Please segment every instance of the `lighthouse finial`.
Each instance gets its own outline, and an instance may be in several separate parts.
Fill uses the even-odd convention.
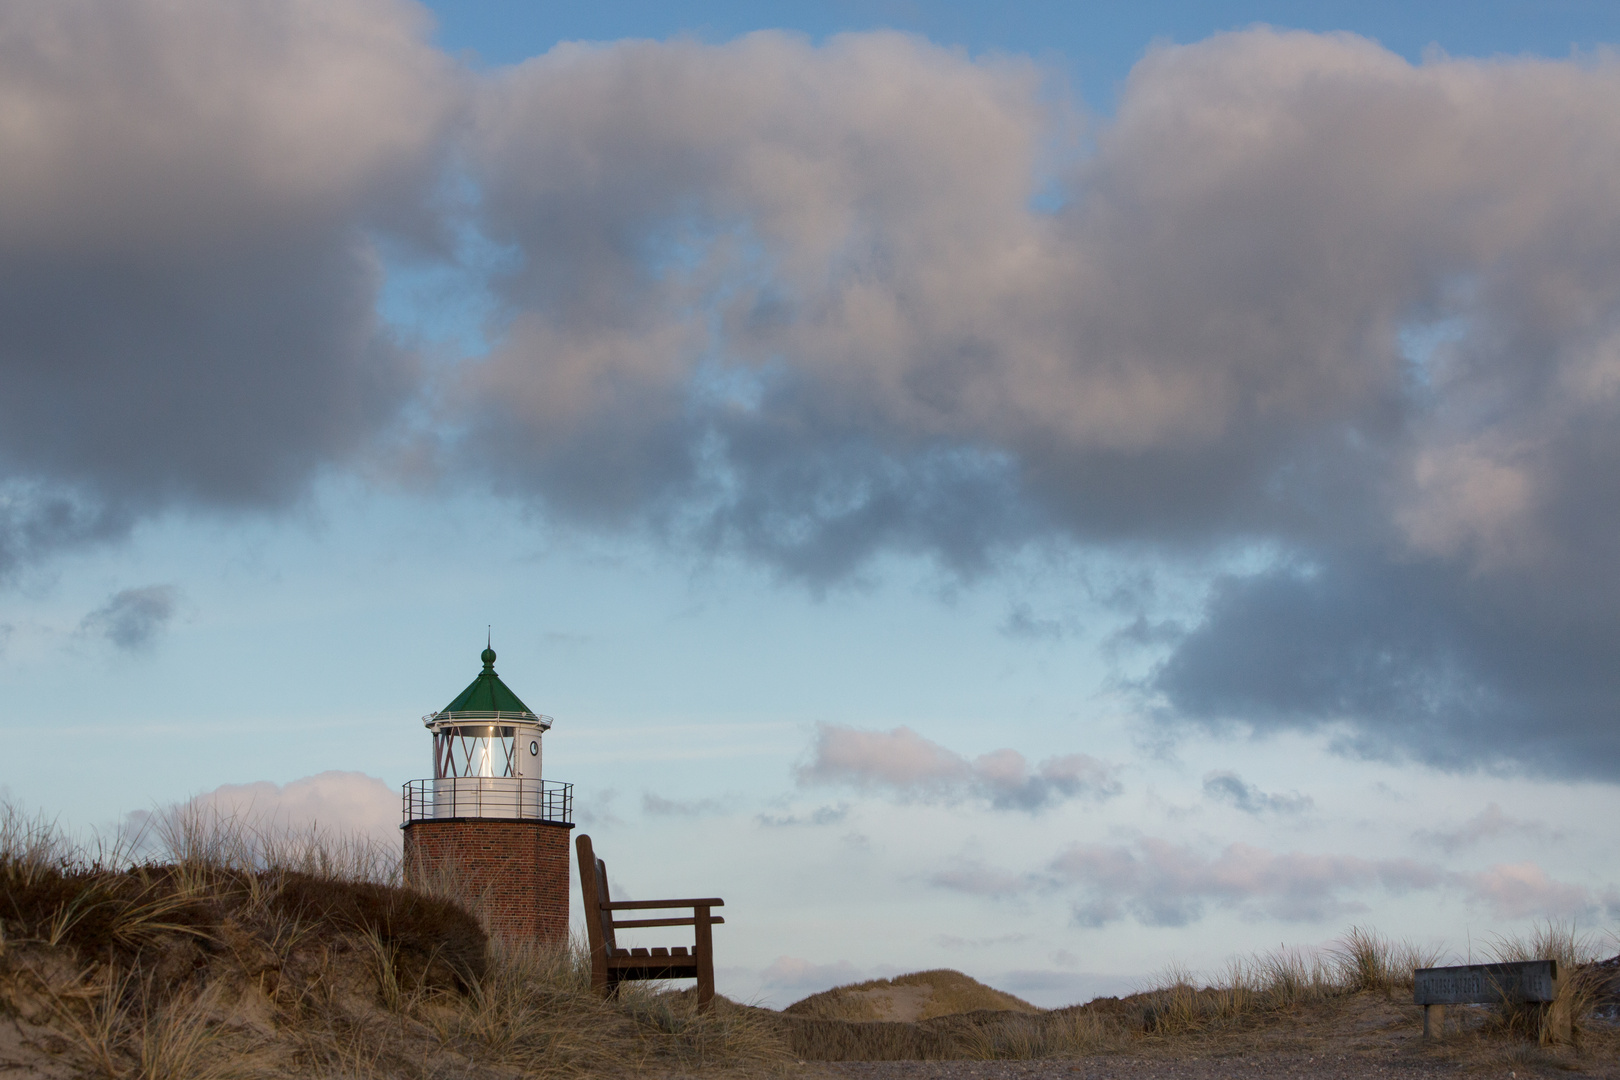
[[[486,630],[487,634],[486,643],[486,649],[482,652],[481,659],[484,665],[485,672],[489,673],[493,673],[493,666],[496,658],[496,654],[492,648],[492,631],[488,624]]]

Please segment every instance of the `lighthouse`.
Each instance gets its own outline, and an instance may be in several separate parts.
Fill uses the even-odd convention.
[[[568,940],[569,832],[572,828],[572,785],[542,778],[542,742],[553,718],[533,711],[495,673],[496,651],[487,646],[480,657],[484,669],[446,707],[421,718],[432,738],[433,776],[404,784],[403,821],[406,883],[446,882],[481,908],[492,933],[510,943]]]

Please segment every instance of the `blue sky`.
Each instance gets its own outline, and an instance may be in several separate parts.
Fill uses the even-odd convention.
[[[470,681],[489,626],[506,682],[556,722],[545,755],[627,895],[725,895],[722,991],[780,1005],[839,981],[949,965],[1046,1005],[1132,988],[1172,962],[1210,970],[1248,948],[1329,942],[1352,923],[1451,947],[1550,918],[1602,931],[1620,920],[1615,625],[1620,323],[1615,11],[1600,4],[725,5],[533,5],[264,0],[236,9],[74,0],[1,17],[0,139],[0,379],[0,709],[7,797],[87,829],[194,796],[397,838],[397,788],[430,769],[421,718]]]

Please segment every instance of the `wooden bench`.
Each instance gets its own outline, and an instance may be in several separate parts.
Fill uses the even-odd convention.
[[[724,918],[710,916],[710,909],[724,905],[720,898],[620,901],[611,900],[604,862],[595,856],[590,836],[582,834],[575,839],[592,966],[592,988],[606,998],[615,994],[621,981],[696,978],[698,1010],[709,1011],[714,995],[713,953],[711,927],[724,922]],[[686,947],[621,949],[616,944],[615,929],[692,925],[696,938],[690,953]],[[692,909],[690,917],[621,919],[614,916],[620,910]]]
[[[1555,960],[1534,961],[1416,969],[1413,980],[1414,1003],[1424,1007],[1423,1032],[1425,1039],[1437,1039],[1443,1035],[1445,1006],[1457,1004],[1534,1004],[1539,1006],[1540,1038],[1568,1038],[1569,1016],[1553,1016],[1549,1007],[1557,999],[1559,986],[1558,966]]]

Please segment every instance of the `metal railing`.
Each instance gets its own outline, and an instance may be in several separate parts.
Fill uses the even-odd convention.
[[[541,821],[572,824],[572,784],[544,780],[504,777],[448,777],[409,781],[403,787],[403,823],[454,818],[475,818]]]
[[[548,729],[554,725],[554,718],[548,715],[529,712],[524,712],[489,710],[470,710],[466,711],[443,711],[426,714],[421,719],[426,727],[436,723],[449,723],[465,721],[492,721],[499,723],[504,720],[520,724],[538,725],[543,729]]]

